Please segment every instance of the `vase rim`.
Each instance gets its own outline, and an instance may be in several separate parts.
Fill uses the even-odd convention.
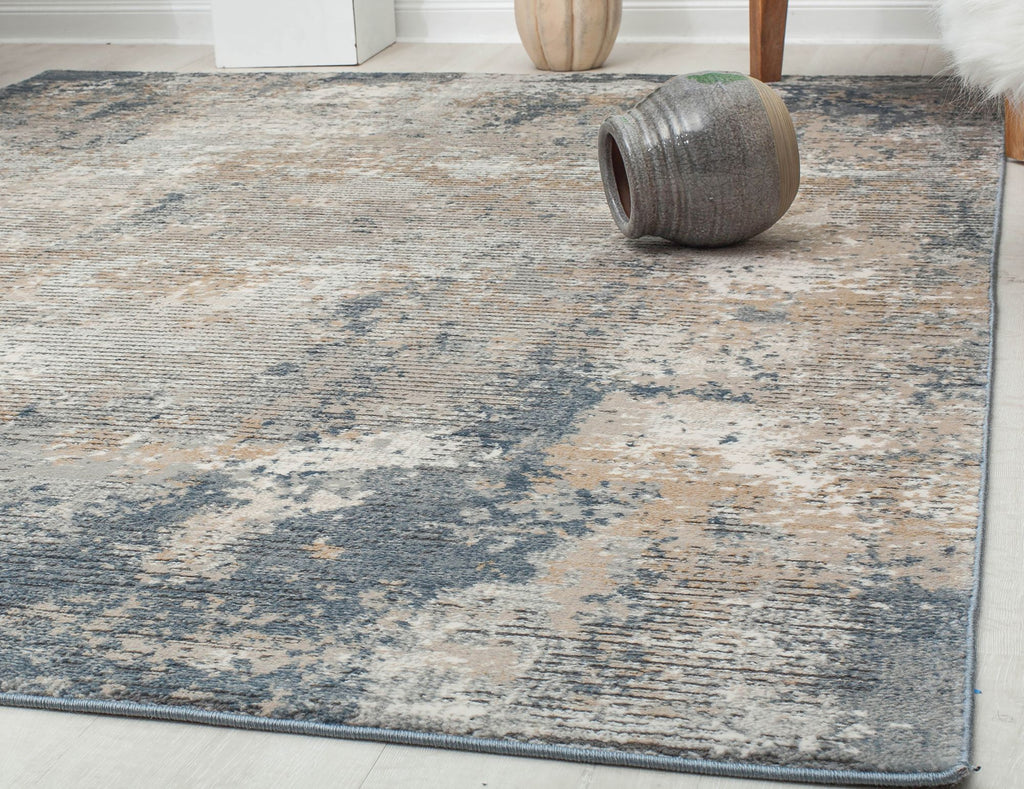
[[[603,184],[613,218],[620,231],[629,238],[638,238],[649,233],[650,218],[647,214],[651,208],[642,201],[637,202],[637,197],[643,195],[645,187],[649,180],[643,168],[643,158],[635,155],[632,146],[633,136],[626,127],[630,123],[636,126],[636,121],[628,114],[608,117],[600,128],[598,138],[599,160]]]

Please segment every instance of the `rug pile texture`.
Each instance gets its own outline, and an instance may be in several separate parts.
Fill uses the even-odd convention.
[[[1001,159],[997,116],[951,104],[946,82],[900,78],[790,79],[778,87],[799,129],[803,175],[797,203],[773,229],[741,246],[702,252],[621,237],[606,208],[595,154],[598,125],[654,90],[667,77],[305,74],[177,75],[49,72],[0,92],[0,701],[18,705],[114,713],[732,775],[915,785],[954,781],[968,770],[973,603],[990,357],[990,263]]]

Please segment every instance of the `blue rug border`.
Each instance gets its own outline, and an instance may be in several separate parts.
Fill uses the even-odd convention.
[[[952,786],[981,769],[970,762],[974,735],[974,703],[977,668],[977,634],[989,474],[996,331],[998,325],[997,280],[1007,162],[1003,158],[994,205],[995,213],[989,269],[989,337],[985,415],[980,477],[979,512],[973,561],[974,576],[968,610],[963,724],[964,740],[960,761],[942,771],[923,772],[848,771],[697,759],[486,738],[263,717],[198,709],[193,707],[133,702],[52,697],[0,692],[0,706],[206,725],[247,730],[446,749],[471,752],[677,772],[698,775],[815,783],[819,784],[907,787]],[[178,72],[48,70],[0,88],[0,97],[31,82],[152,75],[174,75]],[[601,77],[669,79],[671,75],[620,73],[595,75],[567,75],[571,78]],[[462,76],[462,72],[430,72],[429,76]],[[221,76],[221,72],[195,72],[186,76]],[[363,72],[337,72],[336,76],[357,74],[365,78],[374,74]],[[391,78],[424,74],[389,72]],[[820,80],[835,79],[836,75],[820,75]]]
[[[991,432],[994,398],[994,383],[997,330],[999,323],[999,309],[997,289],[1007,170],[1011,162],[1004,156],[1000,173],[995,202],[996,213],[992,236],[992,250],[989,264],[990,276],[989,299],[989,341],[987,369],[986,405],[980,474],[980,486],[978,500],[979,512],[976,530],[973,569],[974,576],[968,612],[967,629],[964,717],[964,745],[961,756],[963,763],[970,763],[975,734],[974,721],[975,694],[982,692],[976,688],[977,666],[977,647],[984,547],[987,523],[986,514],[990,476],[990,456]],[[981,770],[980,766],[971,766],[973,771]]]
[[[610,749],[595,749],[404,730],[395,730],[262,717],[204,710],[190,707],[115,701],[46,697],[0,692],[0,704],[14,707],[138,718],[161,721],[200,724],[249,730],[448,749],[509,756],[542,758],[581,763],[640,768],[713,776],[805,782],[824,784],[855,784],[875,786],[913,787],[945,786],[959,782],[974,769],[969,763],[960,762],[943,771],[918,773],[847,771],[706,760],[623,752]]]

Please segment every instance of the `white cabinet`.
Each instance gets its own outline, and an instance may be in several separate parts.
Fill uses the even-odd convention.
[[[395,21],[394,0],[212,0],[216,63],[220,67],[252,67],[346,65],[360,64],[395,41]]]

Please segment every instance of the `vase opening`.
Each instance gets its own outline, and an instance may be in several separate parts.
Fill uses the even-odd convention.
[[[608,152],[612,167],[612,172],[620,204],[626,219],[631,217],[631,194],[629,182],[623,158],[616,139],[612,134],[608,134],[607,139]]]

